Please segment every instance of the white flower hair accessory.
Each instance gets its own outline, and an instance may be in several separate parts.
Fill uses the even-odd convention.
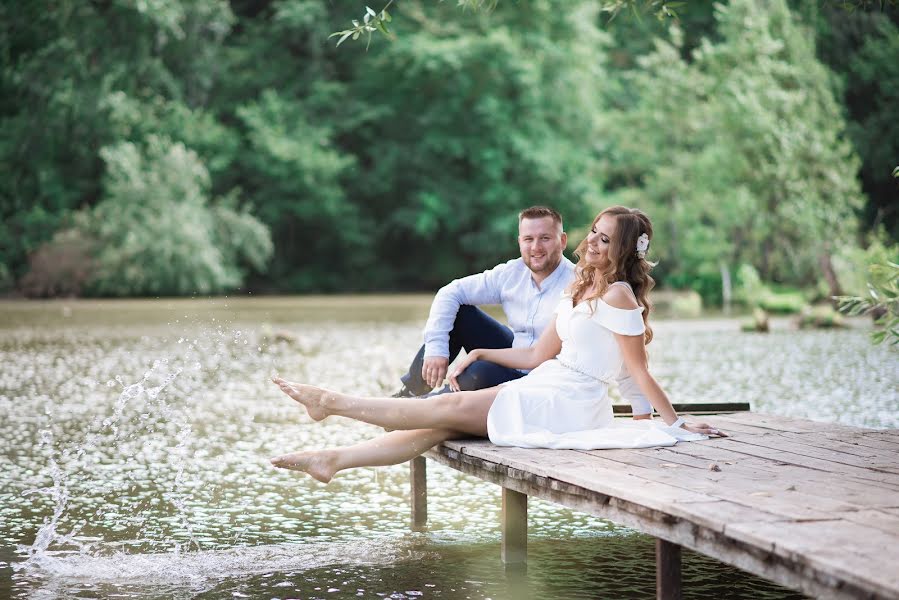
[[[640,259],[644,259],[647,251],[649,247],[649,238],[647,234],[643,233],[638,237],[636,247],[636,254]]]

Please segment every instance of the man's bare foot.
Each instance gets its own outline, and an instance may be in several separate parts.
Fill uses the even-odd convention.
[[[305,407],[309,416],[314,420],[319,422],[331,414],[328,409],[328,405],[339,395],[333,392],[309,385],[294,383],[289,382],[279,377],[275,377],[271,380],[279,386],[282,391]]]
[[[328,483],[336,472],[336,456],[333,451],[321,450],[319,451],[302,451],[271,458],[270,461],[275,467],[304,472],[323,483]]]

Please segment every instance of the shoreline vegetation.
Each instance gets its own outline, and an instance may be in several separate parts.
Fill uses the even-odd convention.
[[[676,3],[553,1],[530,6],[500,0],[477,12],[435,0],[405,1],[391,27],[396,39],[336,47],[328,35],[346,25],[349,7],[322,0],[212,0],[106,4],[39,0],[0,10],[5,94],[0,109],[0,240],[0,292],[35,297],[193,297],[250,289],[255,294],[434,290],[450,280],[501,262],[514,247],[515,216],[522,207],[546,202],[561,211],[573,241],[583,236],[583,224],[606,205],[639,206],[658,224],[650,255],[660,287],[697,293],[701,308],[743,305],[777,313],[867,293],[869,265],[899,261],[899,180],[893,176],[899,151],[899,121],[893,115],[899,96],[899,5],[891,1],[872,11],[790,0],[742,0],[686,6],[660,20],[603,12],[616,5],[667,11]],[[694,299],[681,308],[696,311]]]
[[[293,332],[281,328],[278,324],[286,319],[309,320],[381,321],[393,319],[424,324],[434,295],[427,293],[366,293],[362,294],[238,295],[201,297],[135,298],[71,298],[31,299],[0,297],[0,329],[37,324],[43,325],[102,324],[201,322],[218,323],[244,319],[258,321],[264,335],[290,342]],[[654,315],[661,321],[731,321],[735,331],[751,318],[752,312],[744,306],[735,307],[729,314],[718,307],[700,307],[698,313],[695,293],[667,290],[653,291]],[[800,329],[800,313],[769,315],[770,329],[775,331]],[[845,318],[843,325],[854,328],[871,326],[871,318],[863,316]],[[486,311],[499,320],[505,319],[499,307],[485,306]]]

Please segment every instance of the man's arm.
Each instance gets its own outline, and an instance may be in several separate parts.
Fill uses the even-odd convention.
[[[481,273],[454,280],[439,290],[432,303],[428,319],[424,330],[425,356],[449,357],[449,333],[452,329],[460,305],[501,304],[503,283],[514,266],[514,259]]]
[[[514,259],[481,273],[454,280],[439,290],[435,296],[424,331],[425,357],[422,366],[422,379],[433,388],[441,384],[446,376],[449,362],[449,335],[461,305],[501,304],[503,283],[514,266]]]

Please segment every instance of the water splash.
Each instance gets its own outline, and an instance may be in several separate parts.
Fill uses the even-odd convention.
[[[79,478],[78,465],[88,458],[101,442],[105,430],[113,433],[109,443],[117,454],[128,454],[121,448],[124,437],[120,425],[127,420],[126,410],[131,403],[142,395],[146,396],[160,416],[177,427],[177,445],[174,450],[176,474],[174,484],[168,491],[167,498],[175,508],[182,525],[188,534],[187,547],[199,546],[187,515],[186,499],[190,496],[182,491],[184,484],[184,471],[193,437],[191,424],[173,411],[161,394],[184,371],[180,367],[166,374],[158,385],[149,384],[170,361],[165,358],[155,361],[138,382],[128,385],[120,374],[106,384],[112,388],[117,384],[123,388],[116,401],[112,415],[93,422],[91,428],[74,448],[57,449],[52,429],[40,430],[39,450],[46,454],[46,468],[53,486],[26,490],[23,495],[44,495],[52,498],[53,515],[44,520],[31,546],[18,546],[18,551],[26,556],[26,561],[14,565],[15,570],[37,566],[45,567],[51,559],[50,550],[51,546],[74,547],[82,555],[88,555],[94,546],[79,539],[78,535],[85,522],[76,523],[68,533],[61,532],[59,526],[69,504],[71,485]],[[135,416],[140,421],[147,420],[151,414],[145,412]],[[45,414],[52,420],[53,412],[48,409]],[[147,431],[152,432],[152,426],[147,426]]]
[[[27,563],[36,563],[41,561],[50,545],[64,537],[56,533],[57,524],[64,513],[69,499],[69,493],[65,481],[65,476],[54,457],[53,452],[54,445],[52,431],[43,429],[40,433],[39,449],[48,453],[48,467],[53,483],[52,487],[26,491],[25,496],[37,493],[51,496],[54,506],[52,517],[45,520],[38,532],[32,545],[24,550],[27,554]]]
[[[316,542],[238,547],[212,551],[174,552],[147,554],[133,554],[117,553],[104,557],[81,554],[71,555],[46,554],[40,564],[29,564],[26,568],[39,568],[44,575],[59,579],[96,583],[128,583],[158,585],[184,584],[193,585],[207,581],[220,579],[224,575],[235,577],[266,573],[299,572],[334,565],[360,566],[369,565],[388,566],[397,563],[423,559],[434,551],[426,549],[428,540],[414,536],[409,536],[402,539],[377,539],[349,542]]]

